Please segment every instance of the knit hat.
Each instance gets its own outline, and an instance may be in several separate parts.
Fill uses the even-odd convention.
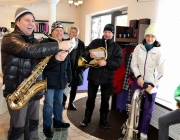
[[[176,90],[174,94],[174,98],[176,101],[176,102],[180,103],[180,85],[179,85]]]
[[[31,14],[33,17],[35,21],[35,18],[33,14],[30,10],[23,7],[21,7],[17,9],[15,15],[15,22],[16,22],[20,19],[25,15],[27,14]]]
[[[155,36],[157,35],[156,28],[156,24],[155,23],[151,23],[147,29],[146,28],[144,36],[148,35],[146,34],[151,34]]]
[[[60,28],[64,29],[62,24],[60,23],[62,22],[57,21],[53,23],[51,27],[51,33],[52,33],[54,29],[59,28]]]
[[[114,35],[114,25],[112,24],[107,24],[106,26],[105,24],[104,31],[106,30],[111,31]]]

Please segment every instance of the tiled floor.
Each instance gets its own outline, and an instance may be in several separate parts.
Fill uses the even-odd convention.
[[[70,123],[70,128],[66,129],[57,130],[53,130],[54,132],[54,136],[52,140],[100,140],[100,139],[90,135],[82,131],[73,125],[70,121],[67,116],[67,110],[66,108],[63,112],[63,117],[64,121]],[[5,113],[1,115],[0,116],[0,140],[7,140],[7,134],[9,127],[9,116],[8,112]],[[42,140],[50,140],[45,137],[42,131],[42,117],[41,113],[42,109],[42,107],[41,105],[40,112],[40,118],[39,135],[39,139]],[[87,93],[78,93],[76,96],[76,100],[87,96]],[[41,104],[43,104],[43,98],[41,101]],[[68,102],[66,103],[66,107],[67,109]]]

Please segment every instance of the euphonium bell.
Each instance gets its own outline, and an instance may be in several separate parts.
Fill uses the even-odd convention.
[[[97,47],[99,48],[89,50],[89,52],[93,52],[97,57],[93,59],[89,60],[87,59],[89,58],[85,58],[82,54],[79,58],[78,61],[78,66],[84,68],[92,67],[99,68],[98,60],[104,59],[105,61],[107,58],[107,50],[103,47]]]

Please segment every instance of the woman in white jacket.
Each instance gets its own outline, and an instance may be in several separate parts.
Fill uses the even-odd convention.
[[[135,78],[132,88],[132,95],[136,89],[142,89],[144,85],[148,85],[148,86],[145,90],[148,92],[145,94],[145,98],[143,98],[142,103],[142,110],[140,114],[140,121],[139,125],[140,137],[141,140],[146,140],[150,122],[155,101],[156,93],[157,93],[155,89],[156,89],[159,83],[159,82],[163,76],[164,72],[164,59],[162,55],[161,50],[160,44],[156,39],[156,27],[154,23],[151,23],[145,32],[145,38],[143,41],[143,43],[136,46],[133,53],[131,63],[131,67],[133,71]]]

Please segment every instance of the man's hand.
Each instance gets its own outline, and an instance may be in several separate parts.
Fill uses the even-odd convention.
[[[143,87],[144,83],[142,76],[141,78],[140,76],[137,80],[138,85],[141,87]]]
[[[73,42],[70,40],[66,41],[59,42],[59,49],[61,50],[68,51],[71,47]]]
[[[58,52],[55,56],[56,60],[60,61],[64,61],[68,54],[68,52],[66,51],[62,51]]]
[[[107,62],[106,61],[102,59],[103,60],[98,60],[99,67],[100,66],[106,66]]]

